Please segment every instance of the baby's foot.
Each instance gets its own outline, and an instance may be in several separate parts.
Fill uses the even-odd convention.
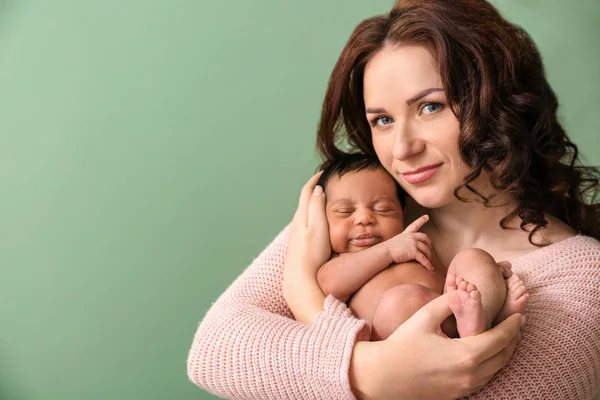
[[[512,274],[512,276],[506,280],[507,288],[507,292],[505,302],[496,319],[495,323],[500,323],[514,313],[523,313],[529,298],[529,294],[527,294],[524,284],[517,274]]]
[[[475,285],[466,281],[462,278],[457,276],[450,271],[447,276],[446,283],[449,305],[456,319],[458,332],[460,337],[464,337],[479,334],[487,329],[487,319],[481,301],[481,294]]]

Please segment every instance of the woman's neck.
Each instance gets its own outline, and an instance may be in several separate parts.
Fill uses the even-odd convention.
[[[426,210],[416,204],[415,210],[420,213],[416,217],[426,213],[430,215],[430,221],[423,227],[422,231],[428,234],[431,238],[437,259],[446,267],[459,251],[469,248],[480,248],[491,254],[497,261],[506,260],[510,261],[540,248],[529,241],[529,232],[534,225],[527,226],[527,231],[520,228],[522,219],[517,216],[507,223],[506,229],[500,226],[500,221],[512,212],[516,207],[516,203],[507,199],[496,198],[489,207],[477,202],[465,202],[457,201],[449,205],[436,209]],[[574,230],[551,215],[545,215],[548,222],[547,227],[537,232],[532,238],[535,244],[551,244],[575,235]]]
[[[505,236],[514,236],[514,229],[504,230],[500,225],[501,220],[513,211],[516,206],[512,201],[503,205],[487,206],[477,202],[462,202],[458,200],[452,204],[436,209],[429,210],[431,226],[443,240],[451,240],[460,249],[474,247],[482,247],[490,242],[500,240]],[[519,230],[520,218],[516,217],[508,223],[507,227]]]
[[[521,218],[517,217],[507,223],[507,229],[500,227],[500,221],[512,212],[516,207],[516,203],[507,198],[502,199],[497,196],[490,200],[491,204],[486,206],[476,201],[463,202],[458,199],[453,203],[437,209],[426,210],[416,204],[411,204],[419,214],[411,213],[414,218],[426,212],[430,217],[430,221],[422,230],[430,236],[437,257],[443,265],[448,265],[451,260],[459,251],[469,248],[479,248],[488,252],[497,260],[510,260],[537,248],[529,242],[529,232],[520,229]]]

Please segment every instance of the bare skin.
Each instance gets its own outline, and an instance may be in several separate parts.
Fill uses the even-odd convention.
[[[452,314],[447,301],[447,295],[443,295],[426,304],[385,340],[374,342],[356,342],[353,349],[349,367],[349,380],[353,392],[358,399],[371,399],[388,400],[400,398],[417,399],[451,399],[467,395],[480,389],[488,383],[495,373],[505,366],[513,353],[520,337],[519,330],[525,321],[521,314],[515,314],[483,334],[453,341],[439,334],[439,325]],[[310,179],[302,189],[297,209],[291,225],[284,271],[283,294],[297,320],[303,323],[310,323],[318,313],[323,312],[325,297],[318,285],[316,277],[319,269],[331,256],[324,196],[315,187],[319,174]]]
[[[461,191],[462,200],[456,198],[455,190],[462,185],[469,170],[459,150],[460,123],[448,104],[443,83],[433,56],[425,46],[395,44],[375,53],[369,60],[363,73],[363,98],[365,106],[365,117],[371,127],[371,139],[376,155],[384,167],[413,199],[405,213],[406,224],[427,213],[431,220],[421,229],[433,242],[432,255],[444,269],[460,251],[471,248],[482,248],[495,259],[510,261],[539,249],[529,241],[530,226],[520,227],[522,221],[516,216],[507,226],[500,226],[500,221],[516,207],[516,200],[509,194],[495,193],[485,170],[470,186],[491,200],[485,205],[467,191]],[[447,293],[427,303],[386,339],[378,342],[357,342],[353,349],[349,370],[350,386],[358,399],[450,399],[468,395],[482,388],[500,368],[506,365],[518,341],[520,314],[514,314],[488,331],[461,339],[449,339],[439,334],[439,326],[452,312],[448,305]],[[324,298],[316,282],[317,271],[329,258],[315,258],[315,249],[319,249],[318,255],[331,254],[330,245],[325,241],[327,226],[324,210],[324,197],[313,197],[313,202],[301,201],[293,225],[286,261],[287,274],[297,279],[289,283],[286,298],[294,314],[302,321],[310,321],[321,310]],[[534,243],[554,243],[574,235],[574,231],[550,215],[545,215],[549,225],[530,237]],[[435,165],[435,173],[418,182],[407,178],[411,171]],[[313,179],[307,185],[309,193],[317,182]],[[307,214],[313,215],[307,225]]]
[[[495,320],[500,321],[512,313],[523,312],[528,298],[524,292],[519,296],[507,296],[507,287],[502,270],[491,256],[482,250],[470,249],[460,252],[450,263],[445,281],[443,268],[433,266],[429,238],[418,230],[429,220],[427,216],[420,217],[403,230],[401,206],[395,195],[395,183],[385,171],[380,169],[350,172],[342,176],[332,177],[326,188],[328,222],[334,257],[322,266],[317,275],[318,282],[325,295],[332,294],[341,301],[346,302],[358,317],[367,321],[372,328],[370,340],[384,340],[420,308],[446,291],[454,317],[447,320],[442,326],[443,332],[450,337],[464,337],[480,333],[490,328]],[[505,311],[499,314],[503,306]]]

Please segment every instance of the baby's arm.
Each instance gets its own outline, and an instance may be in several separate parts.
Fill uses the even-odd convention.
[[[317,281],[325,295],[332,294],[339,300],[345,302],[359,289],[373,277],[393,263],[402,263],[416,260],[430,270],[434,270],[431,259],[430,241],[425,234],[417,231],[428,221],[428,216],[424,215],[413,222],[401,233],[383,242],[361,251],[354,253],[346,253],[330,260],[321,267],[317,274]]]
[[[383,242],[364,250],[354,253],[345,253],[331,259],[320,268],[317,275],[317,280],[325,296],[331,294],[341,302],[346,302],[350,297],[356,291],[372,278],[388,266],[393,262],[391,255],[387,247]]]

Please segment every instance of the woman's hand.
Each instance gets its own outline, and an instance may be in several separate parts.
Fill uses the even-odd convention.
[[[383,400],[400,399],[453,399],[476,392],[488,383],[492,376],[507,363],[515,348],[519,338],[521,314],[514,314],[492,329],[478,335],[459,339],[450,339],[441,334],[440,325],[451,313],[447,300],[447,295],[443,295],[425,305],[385,340],[378,342],[358,342],[355,346],[350,367],[350,381],[357,398]]]
[[[328,226],[325,211],[325,200],[322,188],[316,185],[321,174],[320,172],[311,177],[302,189],[297,210],[292,221],[284,268],[283,292],[285,299],[297,320],[308,324],[323,308],[325,297],[317,282],[317,273],[319,269],[331,256],[331,250]]]

